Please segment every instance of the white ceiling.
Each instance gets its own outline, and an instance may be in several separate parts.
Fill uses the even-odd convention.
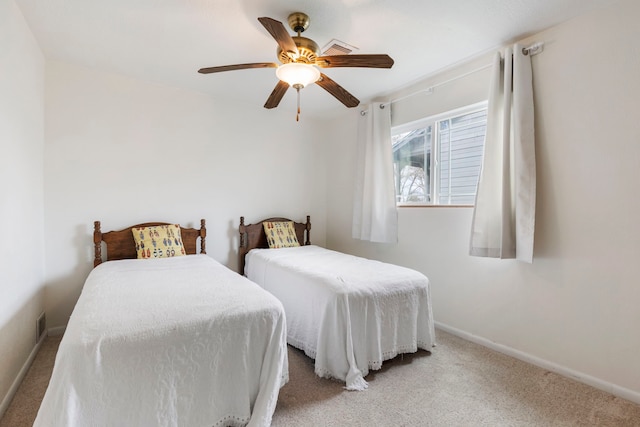
[[[261,108],[277,82],[274,69],[252,69],[205,75],[195,72],[203,67],[255,62],[276,62],[276,42],[256,19],[262,16],[270,17],[286,24],[289,13],[301,10],[311,17],[310,28],[303,34],[323,46],[334,38],[357,47],[362,54],[387,53],[396,61],[392,69],[341,68],[322,71],[362,101],[390,92],[453,64],[537,32],[586,12],[616,2],[613,0],[278,0],[15,0],[48,59],[68,62],[168,85],[182,87],[208,93],[225,102],[239,102],[246,108]],[[312,85],[302,91],[303,114],[329,115],[347,108],[317,85]],[[295,91],[289,89],[278,108],[295,108]]]

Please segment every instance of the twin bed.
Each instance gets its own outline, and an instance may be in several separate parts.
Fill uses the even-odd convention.
[[[200,230],[180,227],[184,248],[188,256],[154,259],[135,259],[137,254],[131,228],[102,234],[99,221],[94,224],[95,267],[88,276],[59,347],[51,379],[34,426],[270,426],[280,387],[288,381],[288,367],[285,318],[282,304],[268,292],[204,254],[206,230],[202,220]],[[101,244],[104,240],[107,248],[107,262],[102,263]],[[148,223],[136,225],[136,229],[168,224]],[[197,238],[201,240],[201,253],[196,255]]]
[[[199,229],[179,227],[185,256],[139,260],[140,244],[133,236],[136,230],[170,225],[165,223],[146,223],[103,234],[98,221],[94,225],[95,267],[87,278],[60,345],[51,379],[34,426],[139,425],[270,426],[280,388],[288,381],[287,342],[315,359],[315,374],[345,382],[347,390],[367,389],[366,375],[400,353],[431,350],[435,340],[428,279],[414,270],[326,250],[310,244],[310,218],[304,224],[274,217],[247,226],[240,220],[239,275],[206,255],[206,231],[204,219]],[[299,246],[269,249],[264,223],[291,223]],[[155,242],[141,251],[158,250]],[[103,262],[102,246],[105,246],[107,262]]]
[[[254,224],[245,225],[243,216],[240,221],[239,271],[277,297],[283,303],[286,315],[288,343],[315,360],[315,373],[320,376],[344,381],[348,390],[364,390],[368,385],[364,378],[372,370],[380,369],[384,361],[403,353],[412,353],[421,348],[430,352],[435,343],[435,335],[428,279],[423,274],[411,269],[332,251],[311,244],[309,234],[312,227],[308,215],[305,223],[297,223],[285,218],[269,218]],[[269,249],[264,224],[283,223],[291,221],[299,246]]]

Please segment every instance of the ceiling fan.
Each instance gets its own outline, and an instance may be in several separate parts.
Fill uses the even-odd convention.
[[[370,54],[336,55],[321,56],[317,43],[312,40],[300,35],[308,28],[310,21],[309,16],[301,12],[294,12],[288,16],[288,25],[298,36],[291,36],[281,22],[268,17],[261,17],[257,19],[278,43],[277,56],[281,64],[267,62],[240,64],[202,68],[198,70],[199,73],[206,74],[243,69],[258,68],[277,68],[276,73],[279,80],[263,107],[269,109],[277,107],[290,85],[298,91],[298,108],[296,120],[300,117],[300,90],[309,84],[316,83],[349,108],[359,105],[359,100],[341,86],[321,72],[318,68],[347,67],[378,68],[391,68],[394,63],[393,59],[385,54]]]

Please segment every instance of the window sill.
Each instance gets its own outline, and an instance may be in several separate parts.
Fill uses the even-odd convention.
[[[446,205],[424,204],[399,204],[398,203],[397,208],[474,208],[474,205]]]

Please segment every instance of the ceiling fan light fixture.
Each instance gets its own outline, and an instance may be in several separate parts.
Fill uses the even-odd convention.
[[[320,72],[314,65],[293,62],[280,65],[276,70],[276,74],[279,80],[281,80],[287,83],[292,87],[296,87],[298,85],[304,87],[319,80],[320,78]]]

